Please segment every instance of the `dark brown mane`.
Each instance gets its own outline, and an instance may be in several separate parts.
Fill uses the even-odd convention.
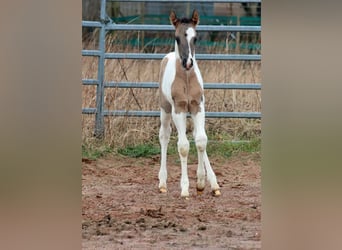
[[[180,19],[180,23],[182,23],[187,24],[192,22],[192,19],[185,17],[184,17]]]

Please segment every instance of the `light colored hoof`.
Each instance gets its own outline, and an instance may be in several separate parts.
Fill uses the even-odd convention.
[[[217,197],[221,195],[221,193],[219,189],[215,189],[217,190],[213,190],[212,193],[213,196]]]
[[[189,199],[189,192],[182,192],[181,195],[182,198]]]
[[[168,190],[164,187],[160,187],[162,188],[159,188],[160,193],[166,193],[167,191]]]

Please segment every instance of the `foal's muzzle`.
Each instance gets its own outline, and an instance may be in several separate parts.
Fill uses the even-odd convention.
[[[190,70],[188,69],[192,68],[193,64],[193,60],[192,58],[188,59],[189,58],[184,58],[182,61],[182,65],[186,70]]]

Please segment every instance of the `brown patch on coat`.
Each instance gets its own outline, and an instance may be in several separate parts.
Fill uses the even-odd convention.
[[[196,75],[194,69],[186,70],[181,66],[181,62],[178,60],[176,60],[176,75],[171,87],[171,94],[175,104],[175,113],[185,112],[189,112],[195,114],[201,111],[200,106],[199,106],[203,99],[203,90],[199,83]],[[162,91],[162,81],[167,63],[169,59],[165,57],[162,61],[161,64],[159,81],[160,83],[159,89],[160,99],[160,107],[167,113],[171,113],[172,107],[165,96]]]
[[[175,104],[175,113],[185,112],[189,112],[195,114],[201,111],[199,106],[202,100],[203,90],[199,83],[196,75],[193,69],[186,71],[181,65],[180,61],[178,59],[176,62],[176,75],[173,83],[171,87],[171,94]]]
[[[167,113],[171,113],[172,109],[172,108],[171,104],[170,104],[165,96],[162,91],[162,81],[164,74],[165,70],[168,60],[168,59],[166,56],[161,62],[160,74],[158,75],[160,76],[159,80],[160,86],[159,85],[160,103],[160,107]]]

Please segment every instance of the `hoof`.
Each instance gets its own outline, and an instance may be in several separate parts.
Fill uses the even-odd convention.
[[[189,193],[187,192],[183,192],[185,193],[181,193],[181,197],[187,199],[189,199]]]
[[[215,189],[217,190],[213,190],[212,193],[213,196],[217,197],[221,195],[221,193],[219,189]]]
[[[168,190],[164,187],[160,187],[162,188],[159,188],[160,193],[166,193],[167,191]]]
[[[204,188],[197,188],[197,193],[198,195],[202,195],[204,190]]]

